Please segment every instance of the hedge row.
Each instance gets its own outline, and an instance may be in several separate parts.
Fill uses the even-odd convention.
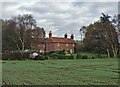
[[[21,60],[21,58],[22,56],[20,52],[12,52],[10,53],[3,53],[2,55],[2,59],[5,60]],[[29,54],[31,54],[26,52],[23,54],[23,58],[22,59],[28,59],[29,58]]]
[[[68,55],[70,56],[60,54],[54,53],[55,54],[51,54],[50,57],[49,55],[50,59],[74,59],[74,56],[72,55]]]
[[[43,55],[39,54],[38,56],[33,59],[34,60],[46,60],[50,57]]]
[[[77,59],[90,59],[103,58],[107,58],[107,56],[105,55],[99,54],[95,56],[90,56],[77,54]]]

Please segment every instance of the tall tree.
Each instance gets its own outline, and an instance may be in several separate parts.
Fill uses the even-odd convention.
[[[12,19],[8,20],[4,23],[6,25],[3,25],[3,43],[4,43],[7,41],[5,40],[13,42],[10,44],[14,45],[14,43],[21,54],[21,58],[22,60],[24,50],[29,47],[26,47],[31,45],[28,45],[28,41],[29,43],[31,39],[29,38],[31,38],[30,33],[29,35],[27,31],[32,29],[36,27],[36,22],[32,16],[33,15],[26,14],[24,15],[19,15],[16,17],[12,17]]]
[[[25,46],[26,42],[27,44],[26,40],[27,41],[29,36],[29,39],[30,37],[29,35],[27,38],[27,30],[32,29],[36,27],[36,22],[33,18],[32,15],[26,14],[24,15],[20,15],[16,17],[14,17],[12,18],[13,22],[17,23],[16,24],[16,28],[17,26],[16,30],[17,36],[21,44],[21,48],[19,48],[23,51],[24,51],[26,47]]]
[[[10,20],[6,20],[4,21],[3,19],[2,24],[2,49],[3,51],[8,50],[13,50],[17,49],[16,41],[17,41],[16,37],[16,33],[15,32],[16,26],[14,22]]]
[[[110,17],[107,17],[104,15],[105,18],[101,18],[105,20],[103,22],[103,20],[96,22],[95,23],[88,26],[87,29],[86,36],[85,34],[84,44],[86,48],[93,51],[94,50],[95,52],[98,48],[99,52],[102,52],[103,49],[103,53],[105,50],[108,55],[109,58],[111,54],[111,56],[114,55],[112,56],[117,57],[119,45],[118,41],[117,34],[115,27],[110,23],[108,19]]]

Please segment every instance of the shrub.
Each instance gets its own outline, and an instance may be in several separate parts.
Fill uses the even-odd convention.
[[[66,56],[62,54],[58,54],[58,52],[51,54],[50,57],[52,59],[66,59]]]
[[[30,54],[30,52],[25,52],[23,55],[24,60],[25,59],[28,59]]]
[[[108,56],[104,54],[97,54],[96,56],[99,58],[106,58]]]
[[[56,53],[54,53],[48,56],[52,59],[57,59],[57,55],[59,54]]]
[[[48,56],[44,56],[44,57],[46,60],[50,58]]]
[[[12,53],[3,53],[2,56],[3,61],[4,60],[9,60],[7,59],[12,60],[20,60],[21,58],[21,54],[19,52],[16,52]]]
[[[21,60],[21,59],[22,56],[20,52],[10,52],[8,53],[3,53],[2,55],[2,59],[5,60]],[[29,58],[29,54],[31,53],[28,52],[24,52],[23,54],[23,58],[22,59],[26,59]]]
[[[57,51],[54,53],[58,54],[65,55],[64,51]]]
[[[82,56],[79,54],[78,53],[76,58],[78,59],[82,59]]]
[[[64,55],[57,55],[57,58],[60,59],[66,59],[66,56]]]
[[[66,59],[74,59],[74,56],[72,55],[68,56],[66,56]]]
[[[88,59],[88,56],[87,55],[83,55],[82,58],[83,59]]]
[[[55,53],[55,51],[51,51],[47,53],[49,54],[48,55]]]
[[[96,57],[95,56],[91,56],[91,57],[88,58],[90,59],[95,59]]]
[[[40,54],[33,59],[34,60],[44,60],[48,59],[48,56],[42,55]]]
[[[102,58],[101,54],[99,54],[95,55],[99,58]]]

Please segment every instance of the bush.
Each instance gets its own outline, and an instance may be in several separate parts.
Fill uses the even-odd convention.
[[[90,59],[95,59],[96,57],[95,56],[91,56],[91,57],[88,58]]]
[[[76,58],[78,59],[82,59],[82,56],[79,54],[78,53]]]
[[[25,52],[23,55],[23,59],[29,59],[30,52]]]
[[[82,58],[83,59],[88,59],[88,56],[87,55],[83,55]]]
[[[74,59],[74,56],[72,55],[68,56],[66,56],[66,59]]]
[[[2,59],[5,60],[21,60],[21,54],[19,52],[16,52],[12,53],[3,53],[2,55]]]
[[[21,60],[21,59],[22,56],[20,52],[10,52],[8,53],[3,53],[2,55],[2,59],[5,60]],[[25,52],[23,54],[23,58],[22,59],[28,59],[29,58],[29,54],[31,53]]]
[[[57,55],[59,54],[55,53],[52,53],[54,54],[49,55],[50,59],[57,59]]]
[[[64,51],[58,51],[58,55],[59,54],[65,55]]]
[[[97,54],[96,56],[99,58],[106,58],[108,56],[104,54]]]
[[[57,59],[66,59],[66,56],[64,55],[57,55]]]
[[[34,60],[44,60],[48,59],[48,56],[42,55],[40,54],[33,59]]]
[[[44,56],[44,57],[46,60],[50,58],[48,56]]]

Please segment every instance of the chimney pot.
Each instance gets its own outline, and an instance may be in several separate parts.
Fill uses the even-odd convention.
[[[52,32],[50,30],[49,34],[49,38],[52,38]]]
[[[72,33],[71,35],[71,39],[74,39],[74,35]]]
[[[64,36],[64,38],[67,38],[67,32]]]

